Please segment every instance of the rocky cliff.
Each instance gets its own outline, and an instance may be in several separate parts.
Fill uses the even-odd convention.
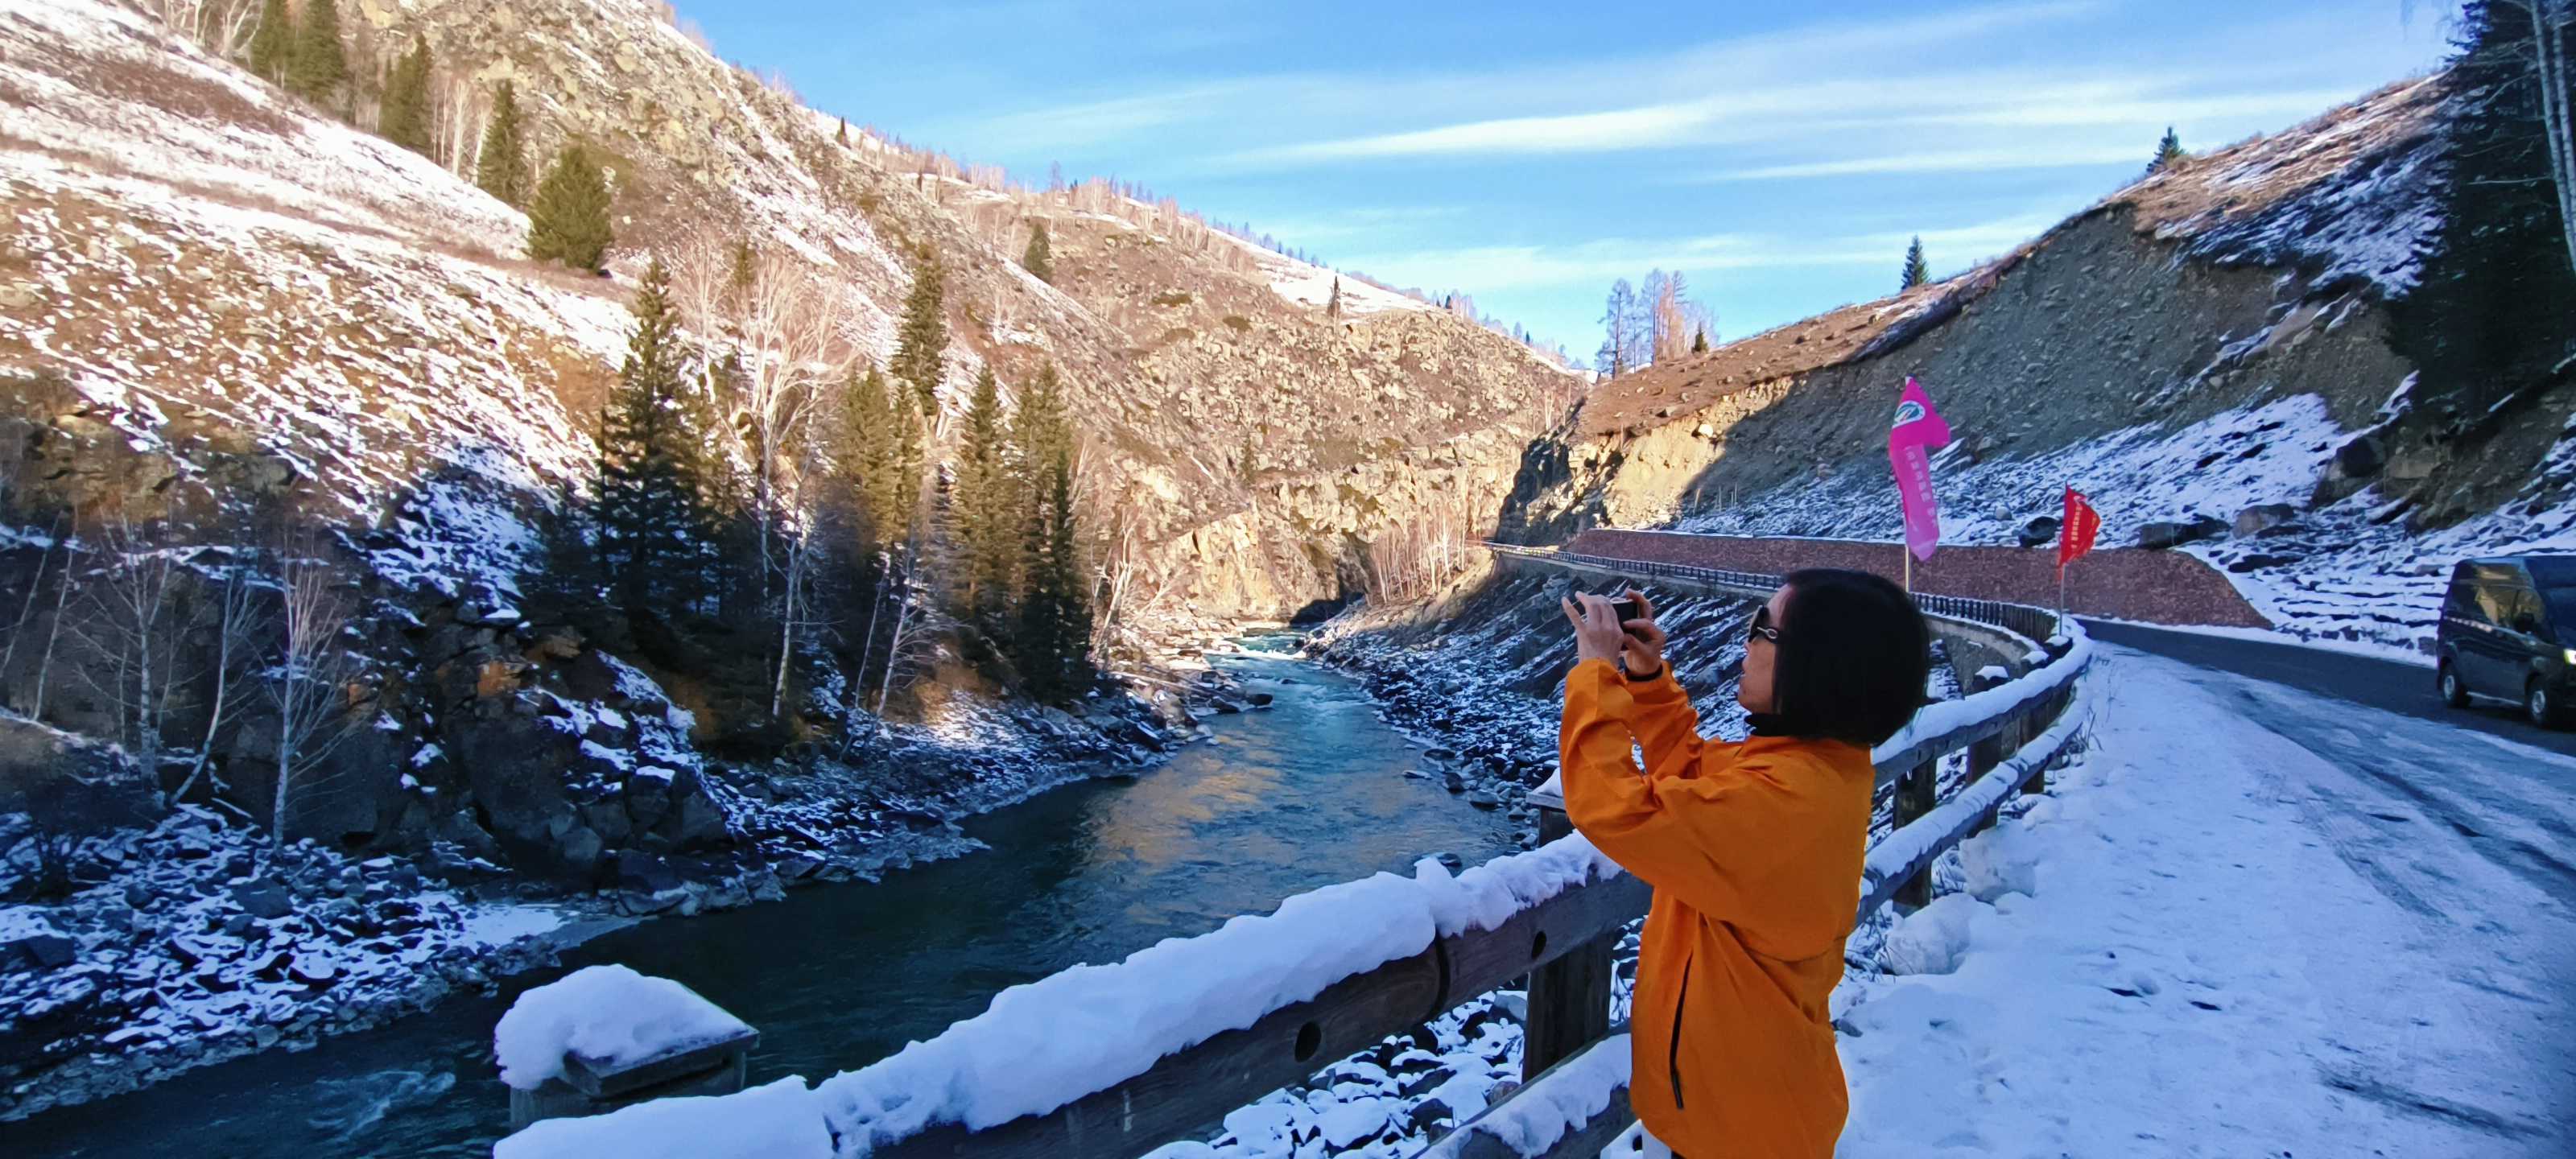
[[[1567,423],[1531,447],[1506,514],[1514,536],[1551,543],[1584,526],[1665,526],[1743,534],[1892,538],[1900,525],[1883,449],[1888,416],[1908,375],[1924,384],[1957,436],[1934,460],[1949,542],[2011,544],[2032,519],[2054,517],[2066,484],[2086,492],[2105,516],[2104,545],[2182,546],[2225,568],[2256,607],[2288,630],[2412,645],[2428,632],[2450,562],[2463,554],[2567,542],[2576,529],[2575,384],[2565,376],[2517,395],[2503,416],[2461,415],[2449,400],[2416,397],[2417,368],[2390,350],[2390,302],[2412,287],[2421,247],[2440,220],[2434,196],[2444,86],[2435,78],[2394,85],[2293,129],[2184,161],[2120,190],[2006,256],[1948,281],[1834,311],[1601,385]]]

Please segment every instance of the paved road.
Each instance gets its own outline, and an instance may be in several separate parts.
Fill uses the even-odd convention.
[[[2483,704],[2464,710],[2451,710],[2435,695],[2432,669],[2396,661],[2302,646],[2087,620],[2084,627],[2096,640],[2161,655],[2201,668],[2222,671],[2344,700],[2375,709],[2462,728],[2576,757],[2576,732],[2540,729],[2507,708]]]

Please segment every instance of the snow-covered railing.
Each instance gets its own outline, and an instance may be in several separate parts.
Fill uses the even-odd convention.
[[[677,1151],[701,1159],[766,1153],[733,1147],[731,1138],[837,1140],[838,1156],[1031,1155],[1128,1159],[1168,1142],[1212,1135],[1227,1112],[1568,956],[1599,949],[1606,983],[1606,944],[1647,906],[1650,889],[1573,835],[1451,875],[1430,858],[1410,878],[1384,873],[1290,897],[1272,914],[1237,917],[1209,934],[1159,943],[1110,966],[1078,966],[998,994],[986,1011],[877,1063],[811,1086],[792,1079],[714,1099],[686,1100],[688,1121],[723,1126]],[[667,1101],[637,1104],[602,1116],[542,1121],[499,1144],[496,1159],[548,1159],[623,1154],[645,1124],[678,1119],[683,1110]]]

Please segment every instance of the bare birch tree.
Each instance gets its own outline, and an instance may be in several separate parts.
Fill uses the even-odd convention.
[[[80,585],[84,611],[75,634],[91,653],[91,662],[81,669],[82,678],[114,711],[118,731],[158,796],[165,721],[177,700],[181,644],[191,625],[181,587],[188,575],[178,559],[178,552],[120,516],[103,527],[96,551],[101,563]]]
[[[277,714],[276,763],[271,822],[273,844],[284,844],[288,808],[299,778],[317,766],[352,731],[347,687],[354,669],[339,639],[350,612],[329,566],[315,555],[315,545],[291,534],[283,537],[279,548],[280,646],[277,663],[268,671],[267,693]]]
[[[2572,14],[2576,11],[2570,0],[2523,0],[2534,24],[2533,59],[2549,165],[2557,196],[2562,236],[2572,271],[2576,271],[2576,110],[2571,110],[2569,79],[2570,60],[2567,39]]]
[[[241,558],[238,552],[219,570],[220,590],[215,602],[213,625],[215,634],[210,661],[212,688],[205,705],[208,719],[189,772],[171,796],[172,802],[182,801],[209,768],[211,754],[226,718],[247,698],[244,686],[233,678],[256,649],[258,587],[251,569]]]

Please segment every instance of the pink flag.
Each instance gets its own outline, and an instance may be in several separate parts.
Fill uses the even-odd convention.
[[[1914,379],[1908,377],[1889,432],[1888,451],[1903,505],[1906,543],[1915,558],[1928,561],[1933,555],[1940,538],[1937,501],[1932,486],[1928,449],[1946,445],[1952,436],[1947,425],[1932,407],[1931,401]]]

